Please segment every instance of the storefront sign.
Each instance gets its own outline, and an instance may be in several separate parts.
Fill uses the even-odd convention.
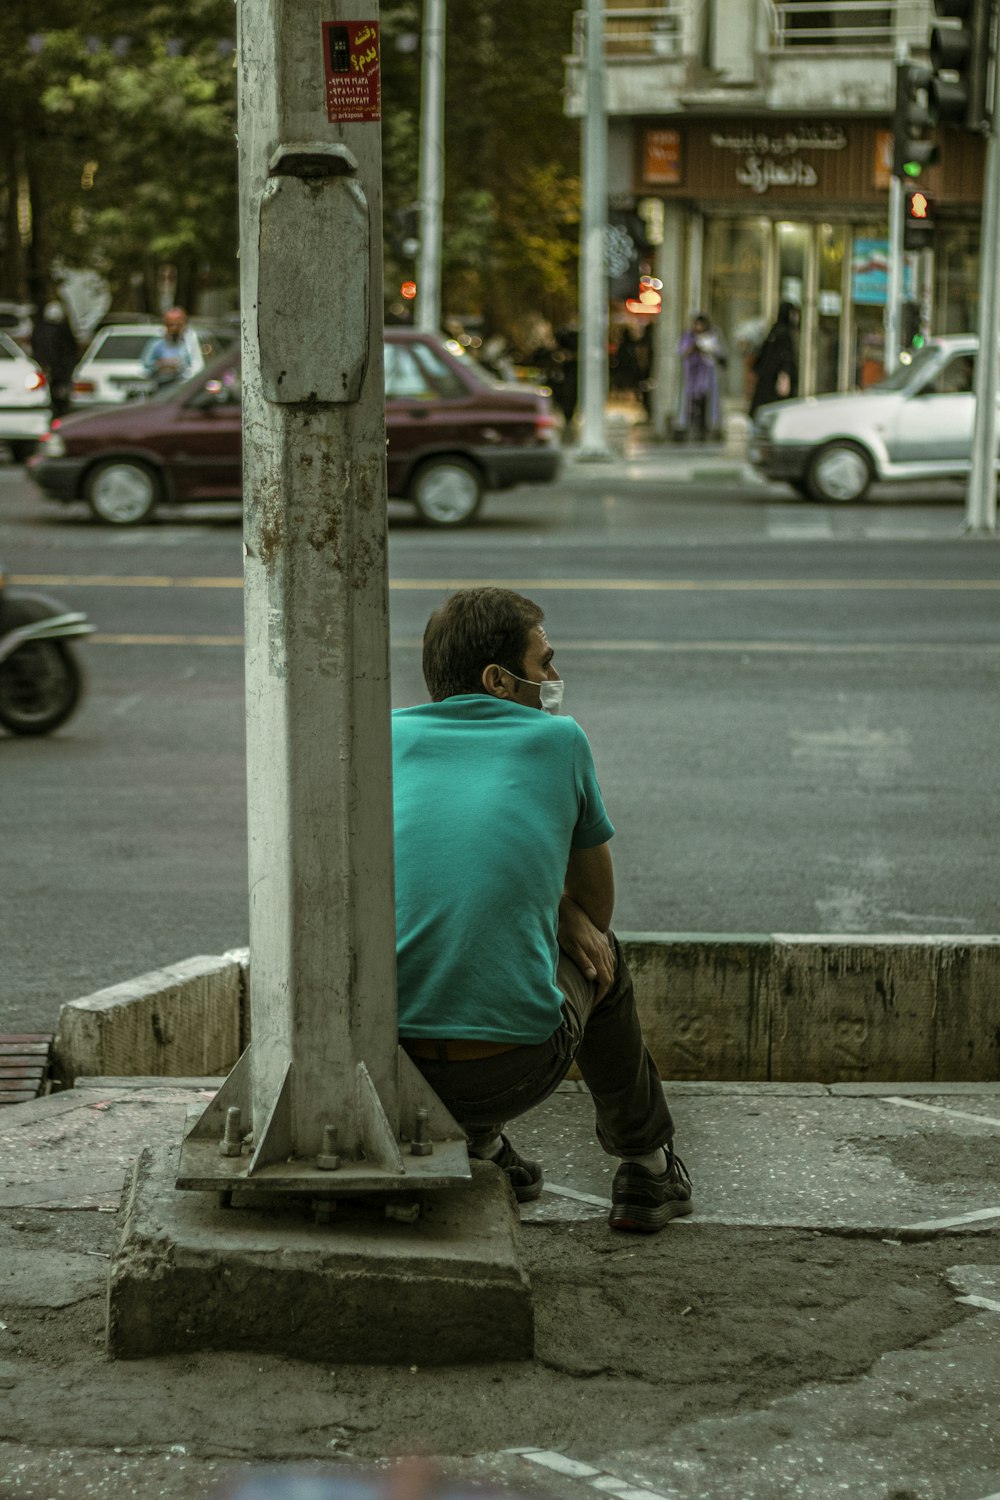
[[[325,22],[322,27],[326,83],[327,114],[329,122],[378,122],[381,118],[379,23],[374,21]]]
[[[879,130],[876,135],[876,143],[873,173],[873,182],[875,187],[881,189],[889,189],[894,161],[894,136],[892,130]]]
[[[691,196],[703,201],[744,201],[762,205],[774,202],[790,209],[808,201],[821,206],[838,202],[885,203],[885,189],[876,183],[876,134],[885,128],[882,121],[858,120],[802,122],[795,119],[680,120],[663,125],[650,119],[637,134],[636,197],[651,191],[666,200]]]
[[[637,198],[651,192],[665,201],[694,198],[704,204],[739,202],[758,205],[758,211],[793,210],[806,202],[826,211],[839,204],[877,204],[883,213],[891,171],[892,138],[887,119],[859,118],[810,123],[769,117],[732,119],[673,117],[663,121],[649,116],[636,129],[633,192]],[[957,131],[944,131],[940,143],[942,162],[928,171],[928,187],[939,202],[975,203],[980,201],[985,146],[982,139]]]
[[[796,155],[803,151],[830,150],[839,151],[847,148],[848,138],[843,128],[826,124],[816,127],[801,125],[780,133],[772,133],[766,130],[713,131],[709,140],[714,147],[741,153],[782,157]]]
[[[645,132],[644,143],[644,180],[650,184],[667,185],[679,185],[681,181],[681,152],[680,135],[678,131],[665,129],[650,129]]]

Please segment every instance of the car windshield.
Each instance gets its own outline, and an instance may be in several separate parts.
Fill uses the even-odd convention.
[[[940,357],[940,346],[931,344],[915,352],[907,362],[900,362],[892,373],[883,380],[865,388],[872,391],[892,392],[902,390],[910,385],[917,377],[929,373],[929,369]]]
[[[89,358],[96,362],[131,361],[140,360],[146,348],[155,337],[155,333],[143,332],[144,333],[112,334],[103,343]]]

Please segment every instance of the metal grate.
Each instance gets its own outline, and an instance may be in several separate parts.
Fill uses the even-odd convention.
[[[53,1038],[48,1034],[0,1034],[0,1105],[23,1103],[38,1097],[44,1091],[48,1074],[50,1049]]]

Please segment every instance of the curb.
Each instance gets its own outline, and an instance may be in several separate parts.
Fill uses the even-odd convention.
[[[662,1077],[680,1081],[875,1086],[897,1082],[966,1084],[1000,1079],[1000,936],[968,936],[621,933],[620,938],[634,976],[637,1004],[648,1046]],[[248,949],[236,949],[217,957],[199,956],[63,1005],[53,1049],[54,1075],[67,1088],[79,1077],[216,1077],[229,1071],[250,1039]]]

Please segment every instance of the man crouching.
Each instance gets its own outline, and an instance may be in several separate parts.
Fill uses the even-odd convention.
[[[392,713],[400,1043],[467,1134],[470,1155],[498,1163],[521,1202],[539,1197],[544,1184],[539,1164],[520,1157],[504,1134],[504,1125],[549,1097],[575,1060],[595,1103],[597,1136],[605,1151],[622,1159],[613,1181],[610,1225],[615,1229],[652,1232],[692,1209],[690,1178],[672,1148],[673,1122],[637,1019],[631,977],[611,925],[615,885],[609,843],[614,831],[604,807],[588,739],[574,719],[558,717],[563,689],[539,605],[505,588],[457,591],[432,616],[423,635],[423,672],[432,702]]]

